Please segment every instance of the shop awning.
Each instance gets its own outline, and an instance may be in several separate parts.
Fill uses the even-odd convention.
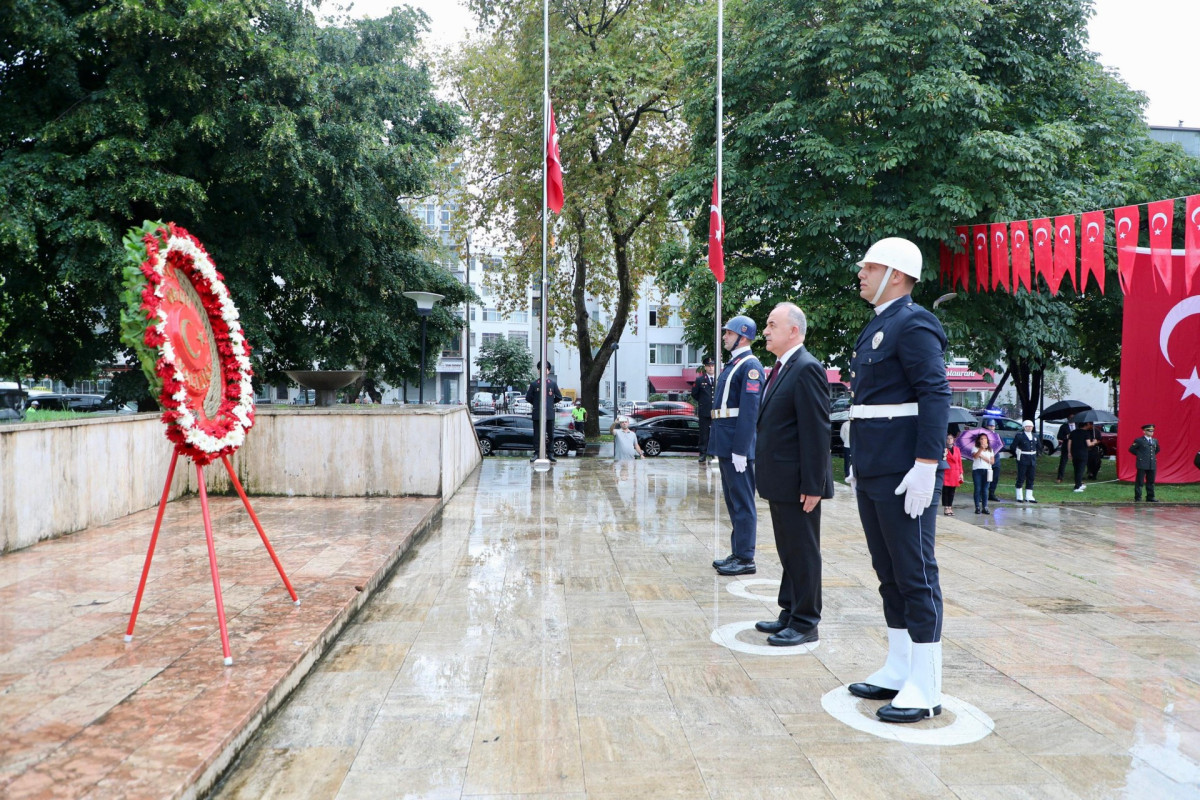
[[[651,385],[653,392],[660,393],[676,392],[679,393],[690,393],[692,386],[694,380],[683,376],[649,376],[648,379]]]
[[[960,367],[949,366],[947,370],[947,378],[952,391],[990,391],[996,388],[994,373],[990,369],[982,374]]]
[[[842,381],[839,369],[826,369],[827,381],[830,383],[842,383]]]

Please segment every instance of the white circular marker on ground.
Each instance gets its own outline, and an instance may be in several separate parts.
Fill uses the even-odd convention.
[[[929,721],[918,723],[886,723],[876,717],[873,708],[865,712],[860,704],[864,702],[850,693],[847,687],[841,685],[822,696],[822,708],[836,719],[857,730],[883,738],[910,744],[938,746],[954,746],[973,743],[994,732],[994,722],[990,717],[977,708],[956,698],[943,694],[942,698],[943,714]],[[944,719],[948,713],[954,715],[955,721],[945,724]]]
[[[726,587],[728,592],[740,598],[771,602],[776,600],[779,584],[779,580],[767,579],[746,579],[729,582]],[[767,596],[753,593],[749,588],[755,586],[772,586],[772,596]]]
[[[712,632],[710,639],[714,642],[736,652],[759,655],[774,656],[782,656],[804,654],[810,653],[819,646],[819,641],[806,644],[782,647],[765,644],[760,645],[744,642],[737,638],[738,633],[748,630],[754,630],[755,621],[740,621],[726,624],[721,626]],[[764,635],[756,631],[757,636]]]

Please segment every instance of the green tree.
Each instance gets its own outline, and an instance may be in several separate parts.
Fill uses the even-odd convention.
[[[522,389],[535,377],[533,358],[526,343],[522,340],[502,337],[482,342],[477,360],[480,381],[489,385],[496,391],[500,391],[509,386]]]
[[[1144,99],[1102,68],[1085,46],[1091,0],[734,0],[728,6],[725,94],[726,317],[754,294],[763,300],[751,313],[761,320],[777,300],[796,299],[810,316],[809,347],[833,365],[845,365],[856,334],[872,312],[858,297],[854,263],[874,240],[889,235],[907,236],[923,246],[927,267],[916,297],[927,305],[945,289],[936,280],[939,241],[953,242],[953,226],[1078,212],[1148,199],[1131,166],[1150,145],[1141,113]],[[1060,356],[1081,349],[1074,330],[1078,312],[1068,296],[970,292],[940,309],[954,351],[981,368],[1007,362],[1025,414],[1033,411],[1036,375]],[[694,132],[692,168],[678,177],[680,206],[696,210],[692,248],[663,253],[667,284],[676,289],[691,288],[692,344],[709,342],[712,287],[699,260],[707,237],[708,198],[701,165],[711,164],[713,105],[705,78],[714,70],[712,47],[697,41],[687,54],[692,91],[686,110]]]
[[[588,435],[597,434],[599,384],[615,344],[619,342],[642,279],[654,269],[658,246],[680,233],[669,217],[670,179],[687,161],[685,125],[679,115],[682,94],[681,49],[687,33],[679,18],[690,11],[692,2],[596,2],[592,0],[551,0],[552,95],[567,189],[563,215],[552,219],[557,244],[549,254],[549,330],[578,347],[582,379],[581,396],[589,412]],[[450,69],[459,99],[469,114],[473,139],[466,143],[467,185],[481,188],[468,208],[473,226],[509,232],[507,269],[498,284],[509,308],[523,306],[529,282],[540,280],[542,181],[542,0],[471,0],[485,34],[451,61]]]
[[[426,21],[419,11],[397,10],[385,18],[318,26],[304,4],[282,0],[149,0],[140,3],[8,2],[0,38],[0,250],[0,302],[8,327],[0,355],[0,369],[69,379],[88,374],[118,351],[116,318],[123,232],[144,219],[173,219],[206,243],[238,303],[259,374],[273,381],[289,366],[361,367],[394,383],[417,376],[421,334],[414,307],[400,292],[417,289],[441,292],[451,307],[463,302],[465,287],[419,254],[428,237],[398,205],[399,198],[425,193],[438,151],[460,131],[456,109],[435,99],[428,71],[413,55]],[[441,307],[429,320],[430,350],[457,332],[460,322]]]

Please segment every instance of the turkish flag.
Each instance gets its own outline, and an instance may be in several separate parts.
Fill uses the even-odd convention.
[[[1192,195],[1186,199],[1185,246],[1185,268],[1186,292],[1191,294],[1193,281],[1200,266],[1200,195]]]
[[[1161,483],[1195,483],[1200,476],[1192,462],[1196,448],[1195,431],[1200,430],[1200,294],[1188,294],[1184,289],[1185,253],[1176,249],[1168,258],[1168,267],[1175,274],[1164,281],[1175,290],[1157,291],[1153,280],[1140,280],[1124,297],[1121,369],[1120,424],[1118,428],[1118,478],[1132,481],[1137,473],[1135,459],[1128,451],[1130,444],[1142,434],[1141,425],[1154,424],[1161,447],[1157,460],[1157,481]],[[1138,248],[1135,268],[1140,271],[1150,270],[1154,257],[1147,248]]]
[[[1130,291],[1134,270],[1139,228],[1139,206],[1134,205],[1115,209],[1114,214],[1115,238],[1118,262],[1118,273],[1122,289],[1126,294]]]
[[[1051,294],[1057,294],[1065,276],[1069,276],[1073,287],[1077,287],[1077,281],[1075,275],[1076,249],[1075,224],[1075,216],[1056,216],[1054,223],[1055,236],[1053,277],[1051,283]]]
[[[1049,219],[1044,218],[1033,221],[1032,249],[1033,253],[1036,275],[1044,279],[1049,287],[1054,272],[1052,251],[1053,233]]]
[[[976,289],[981,292],[989,290],[988,247],[988,232],[986,224],[972,227],[972,238],[975,261]]]
[[[969,289],[969,273],[970,269],[969,262],[970,255],[969,236],[968,226],[960,226],[955,229],[958,242],[958,249],[954,254],[954,282],[952,288],[960,284],[965,293]]]
[[[991,285],[994,290],[999,285],[1008,291],[1010,282],[1010,272],[1007,223],[995,223],[990,226],[991,246],[991,274],[992,278]]]
[[[1027,221],[1018,221],[1010,224],[1010,231],[1012,254],[1012,290],[1015,294],[1017,289],[1023,287],[1028,291],[1032,289],[1030,252],[1029,245],[1029,230]]]
[[[557,130],[552,105],[548,103],[549,117],[549,129],[547,143],[546,168],[547,206],[556,213],[560,213],[564,203],[564,193],[563,176]]]
[[[1174,200],[1163,200],[1147,204],[1150,230],[1149,237],[1151,252],[1151,261],[1169,295],[1172,288],[1172,276],[1171,253],[1174,205]]]
[[[1081,294],[1086,290],[1088,274],[1092,275],[1099,287],[1102,294],[1104,293],[1105,266],[1104,249],[1105,223],[1103,211],[1091,211],[1083,214],[1081,218],[1081,240],[1080,244],[1081,266],[1079,281],[1079,290]]]
[[[725,279],[725,273],[723,243],[725,228],[720,206],[720,200],[717,180],[714,179],[710,212],[708,260],[710,270],[712,271],[718,283],[723,283]]]

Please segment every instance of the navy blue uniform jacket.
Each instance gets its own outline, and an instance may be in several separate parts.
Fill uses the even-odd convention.
[[[855,476],[870,477],[908,472],[917,457],[940,462],[944,451],[951,395],[944,357],[947,340],[941,324],[935,316],[905,295],[871,320],[857,339],[851,362],[851,386],[854,405],[918,403],[918,416],[852,420],[851,426],[851,458]]]
[[[734,453],[745,456],[751,460],[755,459],[756,427],[758,410],[765,379],[761,363],[748,350],[729,362],[718,378],[712,401],[714,413],[720,408],[726,382],[733,373],[734,379],[729,391],[728,408],[739,408],[739,416],[731,418],[713,418],[709,444],[709,453],[718,457],[730,458]]]

